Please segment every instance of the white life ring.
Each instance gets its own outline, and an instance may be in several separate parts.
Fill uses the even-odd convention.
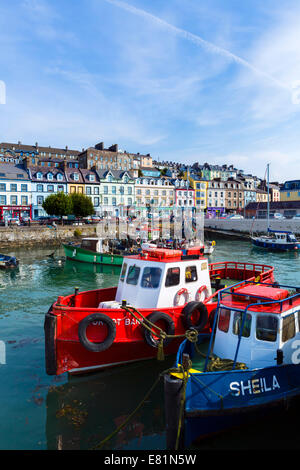
[[[183,305],[184,305],[189,302],[190,298],[190,294],[188,290],[185,288],[181,288],[176,294],[174,301],[174,306]],[[183,304],[180,303],[180,300],[183,295],[185,300]]]
[[[195,300],[198,302],[202,302],[207,298],[209,297],[209,291],[206,285],[202,285],[197,291],[195,296]]]

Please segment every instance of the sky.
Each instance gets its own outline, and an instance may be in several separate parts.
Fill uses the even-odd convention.
[[[127,152],[149,154],[156,160],[189,163],[231,164],[249,174],[265,177],[266,165],[270,163],[270,180],[282,182],[300,177],[300,2],[288,0],[186,0],[28,0],[0,0],[0,141],[33,144],[82,150],[103,141],[106,148],[116,143]]]

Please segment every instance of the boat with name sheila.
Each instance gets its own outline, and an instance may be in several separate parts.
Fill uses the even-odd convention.
[[[198,343],[192,343],[186,340],[179,347],[174,370],[164,375],[167,439],[167,448],[172,449],[186,448],[199,439],[254,420],[278,409],[283,409],[300,396],[300,289],[289,286],[259,282],[245,281],[220,291],[218,295],[218,303],[210,337],[198,335]]]

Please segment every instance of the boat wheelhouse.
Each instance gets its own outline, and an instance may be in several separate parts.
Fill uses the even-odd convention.
[[[198,355],[197,348],[187,340],[182,343],[177,354],[176,365],[180,372],[165,375],[165,398],[168,448],[186,447],[198,439],[250,421],[275,409],[285,406],[300,395],[300,289],[266,283],[255,283],[246,281],[220,291],[218,295],[218,305],[211,334],[206,346],[207,351],[205,359]],[[180,416],[179,401],[185,389],[185,398],[184,417]],[[184,423],[179,441],[178,437],[178,426],[182,418]],[[199,335],[197,343],[204,345],[205,335]]]
[[[65,372],[80,373],[98,368],[103,368],[156,357],[159,345],[163,346],[166,354],[172,354],[176,352],[180,342],[189,329],[211,331],[210,316],[217,306],[217,291],[226,284],[236,280],[260,278],[274,283],[273,267],[264,265],[232,262],[217,263],[209,265],[201,247],[193,247],[186,250],[184,255],[182,250],[160,249],[149,246],[144,248],[140,254],[124,257],[118,286],[84,292],[80,292],[76,288],[74,295],[60,296],[50,308],[45,318],[46,369],[48,374],[60,374]]]

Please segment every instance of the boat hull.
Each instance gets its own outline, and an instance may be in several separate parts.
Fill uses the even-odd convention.
[[[122,266],[123,261],[123,257],[122,255],[103,253],[99,253],[84,249],[74,245],[63,245],[66,258],[70,260],[76,261],[84,263],[89,263],[93,264],[106,265]]]
[[[187,447],[197,440],[250,422],[269,413],[273,410],[284,407],[300,397],[300,365],[292,364],[249,370],[240,370],[190,374],[187,382],[184,427],[180,442],[182,446]],[[175,448],[174,429],[173,425],[173,434],[170,429],[167,438],[169,448]],[[165,382],[165,388],[175,387],[179,379],[173,381],[166,375]],[[170,402],[172,396],[169,391],[165,396],[167,400],[166,408],[173,406]],[[174,405],[179,398],[173,393],[173,398]],[[176,389],[180,389],[178,383]]]

